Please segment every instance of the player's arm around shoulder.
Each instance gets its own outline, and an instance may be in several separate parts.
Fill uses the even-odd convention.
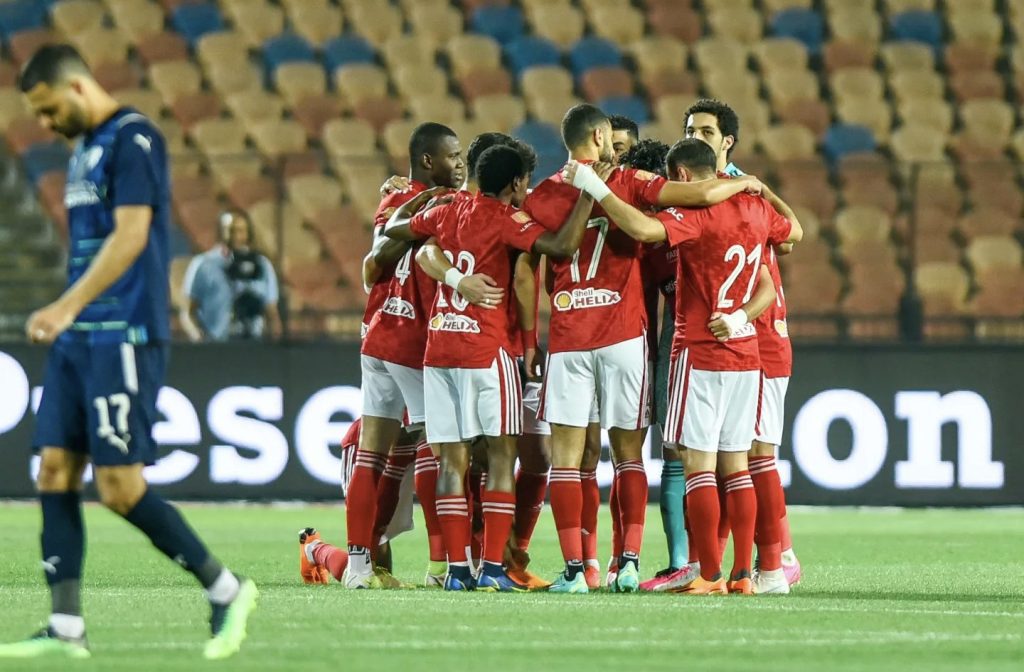
[[[456,291],[472,304],[485,309],[497,309],[504,296],[504,290],[498,286],[493,278],[485,274],[466,275],[453,266],[435,238],[431,236],[420,248],[416,254],[415,260],[427,275],[438,282],[442,282]]]
[[[605,184],[605,180],[611,175],[614,169],[608,164],[598,163],[591,166],[570,161],[565,168],[565,181],[591,195],[602,207],[619,228],[632,238],[645,243],[660,242],[667,239],[666,229],[658,219],[648,216],[620,198]]]
[[[802,241],[803,229],[793,209],[772,190],[766,185],[762,185],[761,195],[779,217],[783,218],[789,222],[790,226],[789,235],[785,241],[779,241],[776,245],[776,252],[779,254],[787,254],[791,252],[793,248],[793,244]],[[786,245],[788,249],[783,250]]]
[[[420,240],[430,237],[413,226],[413,220],[419,213],[420,209],[427,205],[433,198],[441,196],[432,206],[423,216],[433,218],[438,217],[440,213],[436,208],[450,204],[452,199],[445,197],[451,190],[446,187],[434,187],[421,192],[398,208],[388,220],[383,229],[384,235],[394,240],[409,241]]]

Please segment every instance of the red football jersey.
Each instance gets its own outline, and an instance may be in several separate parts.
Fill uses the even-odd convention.
[[[394,192],[383,198],[379,205],[374,217],[374,227],[375,232],[387,223],[394,211],[427,188],[425,184],[412,179],[409,190],[402,192]],[[388,296],[390,282],[393,276],[394,267],[383,270],[380,276],[371,288],[362,320],[361,335],[365,337],[371,320],[383,305]]]
[[[762,315],[755,320],[762,370],[767,378],[788,377],[792,374],[792,347],[788,332],[788,327],[786,319],[787,313],[780,270],[774,247],[770,246],[763,263],[769,268],[777,294],[777,298]]]
[[[626,341],[642,335],[647,325],[643,286],[640,270],[641,245],[616,226],[599,205],[594,205],[580,249],[570,259],[552,260],[551,267],[554,274],[549,346],[550,352],[587,351]],[[564,183],[560,171],[537,186],[526,200],[525,208],[546,230],[557,231],[565,223],[577,201],[580,192],[570,184]],[[607,181],[607,185],[623,201],[643,211],[657,206],[657,199],[666,180],[652,173],[617,167]]]
[[[677,289],[677,315],[682,317],[685,330],[676,329],[673,346],[676,352],[688,347],[690,361],[696,369],[719,371],[760,370],[760,361],[755,328],[751,323],[724,343],[717,340],[707,326],[713,312],[727,313],[739,309],[753,294],[766,244],[778,244],[787,241],[792,224],[776,212],[764,199],[746,194],[739,194],[722,203],[703,209],[668,208],[657,215],[666,227],[669,243],[679,249],[680,284]]]
[[[482,273],[489,275],[510,295],[513,277],[513,264],[520,251],[530,251],[535,241],[545,232],[528,213],[479,193],[471,199],[460,199],[417,215],[411,222],[412,231],[424,236],[435,236],[440,247],[459,270],[467,275]],[[509,339],[508,310],[485,310],[471,304],[449,287],[440,284],[429,323],[425,361],[426,366],[454,368],[489,368],[494,361],[500,348],[510,349]]]

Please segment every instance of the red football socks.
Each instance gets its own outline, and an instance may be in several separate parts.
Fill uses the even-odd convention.
[[[374,547],[378,544],[380,539],[384,534],[394,515],[400,498],[401,485],[408,467],[414,461],[416,454],[416,446],[411,444],[406,446],[396,446],[388,457],[383,474],[378,483],[377,494],[377,507],[374,526]]]
[[[547,491],[548,479],[547,473],[539,474],[520,470],[517,475],[515,496],[516,510],[514,521],[514,533],[518,547],[522,550],[527,550],[543,506]]]
[[[783,494],[774,456],[750,458],[750,473],[754,486],[757,503],[757,511],[755,533],[760,569],[769,571],[781,568],[781,558],[780,521],[778,514],[780,507],[779,500]]]
[[[425,441],[417,445],[415,472],[415,490],[423,512],[428,539],[430,560],[434,562],[444,562],[446,558],[444,543],[436,507],[436,492],[439,469],[438,461]]]
[[[347,492],[346,501],[346,515],[349,547],[363,547],[369,549],[374,545],[373,530],[376,514],[377,488],[388,457],[384,455],[358,449],[352,475]]]
[[[723,479],[727,497],[734,548],[734,563],[730,577],[734,579],[751,575],[751,561],[755,524],[757,513],[757,501],[752,480],[749,471],[745,470],[731,474]]]
[[[484,538],[482,559],[487,562],[501,565],[516,511],[515,494],[488,490],[484,490],[482,494],[482,507],[484,523]]]
[[[625,460],[616,465],[618,485],[618,494],[622,535],[622,549],[619,555],[630,554],[639,555],[642,547],[648,496],[648,482],[645,468],[641,460]]]
[[[717,535],[719,520],[719,504],[717,483],[714,471],[703,471],[688,474],[686,480],[686,510],[689,516],[692,537],[696,546],[701,565],[701,577],[710,581],[721,577],[721,562],[718,553],[718,540]]]
[[[621,513],[619,497],[620,487],[616,469],[609,495],[609,507],[612,523],[612,557],[617,560],[622,554],[623,550],[623,537],[621,521]]]
[[[468,553],[471,537],[471,530],[467,499],[464,495],[446,495],[436,497],[437,513],[447,554],[447,559],[450,564],[468,565]]]
[[[728,505],[724,483],[724,478],[716,474],[719,502],[719,506],[720,514],[717,534],[718,536],[718,552],[720,561],[723,558],[728,542],[730,530],[730,525]]]
[[[552,511],[564,560],[568,562],[582,562],[583,558],[581,532],[581,517],[583,498],[579,469],[554,467],[551,471],[549,487]]]
[[[313,560],[316,564],[327,568],[335,580],[340,581],[348,564],[348,556],[347,551],[326,543],[320,543],[312,551]]]
[[[600,503],[600,492],[597,481],[596,470],[580,470],[582,493],[582,504],[581,519],[583,560],[597,560],[598,532],[597,528]]]

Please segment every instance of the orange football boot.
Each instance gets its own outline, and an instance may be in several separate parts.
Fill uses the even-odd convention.
[[[753,595],[753,588],[751,579],[749,577],[745,577],[738,580],[730,580],[727,585],[729,594]]]
[[[721,578],[713,581],[709,581],[699,576],[692,581],[689,587],[683,594],[696,595],[724,595],[728,593],[728,589],[726,581]]]
[[[510,539],[506,546],[505,553],[506,574],[512,581],[529,590],[545,590],[552,584],[526,569],[530,562],[530,557],[528,552],[518,548]]]
[[[584,576],[589,589],[592,590],[598,590],[602,587],[601,580],[601,572],[600,568],[589,564],[586,564],[584,568]]]
[[[305,584],[329,584],[332,577],[326,567],[319,566],[311,560],[312,552],[307,556],[307,546],[315,542],[322,543],[318,531],[313,528],[305,528],[299,532],[300,554],[300,576]]]

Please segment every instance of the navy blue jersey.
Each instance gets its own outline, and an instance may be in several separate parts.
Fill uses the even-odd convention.
[[[85,334],[88,342],[124,342],[138,344],[169,341],[169,257],[170,191],[168,161],[165,142],[159,130],[147,118],[131,108],[121,108],[111,117],[79,140],[70,160],[65,195],[70,240],[68,287],[81,277],[115,227],[114,210],[121,206],[149,206],[153,212],[147,243],[141,254],[126,272],[79,314],[68,336],[75,339]]]

